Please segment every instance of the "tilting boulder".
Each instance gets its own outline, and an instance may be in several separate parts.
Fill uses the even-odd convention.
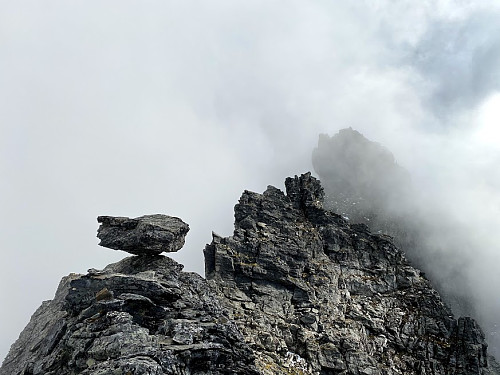
[[[117,250],[122,250],[135,255],[157,255],[163,252],[175,252],[182,248],[185,242],[185,238],[190,226],[178,218],[160,214],[147,215],[136,218],[105,216],[100,216],[96,219],[101,224],[96,235],[101,241],[98,245]]]

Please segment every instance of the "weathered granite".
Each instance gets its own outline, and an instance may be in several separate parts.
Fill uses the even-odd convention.
[[[101,224],[98,230],[97,236],[101,241],[98,245],[117,250],[121,250],[138,255],[157,255],[163,252],[175,252],[182,248],[185,241],[185,237],[189,230],[189,226],[179,218],[160,214],[147,215],[136,218],[105,216],[99,216],[97,219]]]

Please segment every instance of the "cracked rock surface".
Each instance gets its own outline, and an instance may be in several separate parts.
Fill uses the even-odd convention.
[[[402,252],[395,247],[390,237],[371,233],[365,224],[350,224],[340,216],[322,208],[323,192],[319,182],[308,174],[286,180],[286,194],[271,186],[262,194],[245,191],[235,208],[235,228],[233,236],[224,238],[214,235],[213,242],[205,248],[206,275],[240,329],[248,345],[253,349],[259,369],[264,374],[364,374],[369,375],[400,374],[494,374],[496,363],[488,355],[483,333],[474,320],[466,317],[456,319],[421,272],[410,265]]]
[[[189,230],[189,226],[179,218],[161,214],[147,215],[136,218],[105,216],[99,216],[97,220],[100,224],[97,236],[101,241],[98,245],[117,250],[121,250],[138,255],[157,255],[163,252],[175,252],[182,248],[185,242],[185,237]]]
[[[63,279],[54,299],[43,304],[36,312],[5,360],[0,371],[1,375],[28,374],[60,375],[79,374],[91,375],[177,374],[258,374],[253,364],[253,355],[236,326],[227,316],[205,280],[196,274],[181,272],[182,266],[168,257],[156,256],[152,257],[130,257],[108,266],[101,272],[93,272],[86,275],[71,275]]]
[[[388,236],[371,233],[366,225],[349,223],[340,216],[322,208],[323,190],[318,181],[308,174],[286,180],[286,194],[271,186],[262,194],[245,191],[235,208],[235,228],[233,236],[225,238],[215,235],[205,250],[206,280],[197,274],[182,272],[182,265],[160,254],[128,257],[101,270],[91,269],[84,275],[71,274],[62,280],[54,299],[43,303],[12,347],[0,370],[0,375],[198,375],[221,374],[272,375],[276,374],[353,375],[473,375],[500,374],[498,364],[488,354],[482,331],[473,319],[466,317],[456,319],[421,272],[410,265]]]

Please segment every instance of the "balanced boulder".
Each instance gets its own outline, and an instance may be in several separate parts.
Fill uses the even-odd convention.
[[[96,236],[101,240],[99,245],[105,247],[117,250],[122,250],[137,255],[157,255],[163,252],[175,252],[182,248],[185,242],[185,238],[190,226],[178,218],[160,214],[147,215],[136,218],[105,216],[98,216],[97,221],[101,223]]]

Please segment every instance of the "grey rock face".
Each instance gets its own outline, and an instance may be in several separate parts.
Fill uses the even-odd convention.
[[[490,352],[500,356],[500,335],[496,334],[499,324],[500,308],[491,306],[486,307],[484,303],[487,292],[478,288],[474,273],[479,271],[470,271],[477,262],[473,259],[478,255],[469,249],[476,246],[483,246],[476,240],[471,240],[470,229],[444,212],[437,202],[433,205],[432,193],[424,196],[414,188],[408,172],[396,163],[394,156],[383,146],[366,138],[358,132],[350,128],[341,130],[333,136],[321,135],[312,156],[313,165],[325,190],[325,207],[350,219],[350,222],[367,224],[374,233],[379,231],[393,236],[398,247],[404,250],[412,265],[424,271],[445,301],[457,315],[477,316],[488,338]],[[470,268],[467,272],[456,272],[466,265]],[[487,296],[494,299],[495,295]]]
[[[257,374],[252,353],[234,323],[230,320],[205,280],[196,274],[181,272],[183,266],[164,256],[145,257],[130,257],[109,266],[99,273],[93,272],[86,275],[71,275],[63,279],[53,301],[43,303],[10,351],[0,370],[1,375],[62,375],[77,374],[94,375],[183,374]]]
[[[482,331],[472,318],[455,318],[425,277],[408,263],[402,252],[397,249],[389,236],[372,234],[366,224],[350,225],[344,218],[322,208],[323,191],[318,181],[308,174],[286,180],[287,195],[271,186],[262,195],[246,191],[235,208],[235,230],[233,236],[226,238],[214,236],[212,243],[205,248],[206,274],[243,334],[246,342],[254,351],[257,365],[262,374],[487,374],[495,372],[488,362],[487,349]]]
[[[154,215],[147,215],[135,218],[104,216],[99,216],[97,220],[101,224],[98,230],[97,236],[101,241],[98,245],[117,250],[121,250],[138,255],[157,255],[163,252],[177,252],[184,244],[186,235],[190,227],[179,218],[159,214]]]
[[[213,242],[205,247],[206,280],[196,274],[183,272],[181,265],[164,256],[140,256],[126,258],[101,270],[92,269],[85,275],[72,274],[62,280],[54,300],[43,303],[11,349],[0,370],[0,375],[202,375],[221,374],[270,375],[287,374],[342,375],[461,375],[500,374],[498,364],[488,356],[483,332],[472,318],[455,318],[421,272],[410,265],[388,236],[373,234],[365,224],[352,225],[338,215],[322,208],[323,190],[318,181],[308,174],[286,180],[286,194],[271,186],[262,194],[245,191],[235,208],[235,228],[233,236],[225,238],[213,234]]]

